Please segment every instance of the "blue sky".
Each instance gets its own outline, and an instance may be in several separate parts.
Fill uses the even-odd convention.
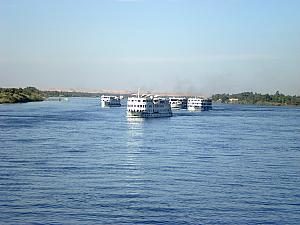
[[[243,0],[101,0],[97,1],[69,0],[1,0],[0,5],[0,86],[36,86],[40,88],[96,88],[133,90],[139,87],[145,90],[160,91],[191,91],[209,95],[213,93],[252,91],[267,93],[273,93],[277,90],[289,94],[300,94],[300,1],[285,0],[253,0],[249,1]]]

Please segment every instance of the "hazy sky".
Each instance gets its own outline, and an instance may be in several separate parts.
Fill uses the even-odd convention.
[[[85,88],[134,89],[140,87],[145,90],[168,91],[191,91],[208,94],[228,92],[253,91],[265,93],[273,93],[277,90],[287,94],[300,94],[300,0],[148,0],[24,0],[0,0],[0,86],[4,87],[13,86],[22,87],[31,85],[40,88]]]

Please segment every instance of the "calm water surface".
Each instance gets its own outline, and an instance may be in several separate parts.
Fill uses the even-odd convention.
[[[239,224],[300,224],[300,108],[288,107],[270,107],[231,105],[215,105],[213,111],[191,113],[178,110],[172,118],[140,120],[128,120],[125,116],[125,107],[105,109],[98,107],[98,99],[86,98],[71,98],[69,102],[48,102],[5,105],[0,105],[0,224]]]

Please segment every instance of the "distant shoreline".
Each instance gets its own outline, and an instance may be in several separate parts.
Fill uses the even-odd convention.
[[[0,104],[6,104],[23,103],[41,101],[43,101],[45,98],[44,94],[41,91],[34,87],[28,87],[26,88],[0,88]]]
[[[106,92],[98,92],[100,93],[92,92],[70,91],[60,91],[52,90],[42,91],[34,87],[29,87],[25,88],[0,88],[0,104],[26,103],[29,102],[43,101],[50,97],[99,97],[104,94],[109,95],[122,95],[125,97],[132,95],[128,92],[116,94],[116,91]],[[277,91],[274,95],[266,94],[262,94],[250,92],[244,92],[236,94],[216,94],[212,95],[212,99],[214,103],[237,104],[262,105],[269,106],[300,106],[300,96],[293,95],[295,96],[286,95],[282,94]],[[159,95],[168,97],[173,96],[179,96],[179,93],[165,93]],[[186,94],[180,95],[188,97],[195,95]]]
[[[276,106],[300,106],[300,96],[296,96],[285,95],[277,91],[276,93],[272,95],[268,94],[262,94],[250,92],[246,92],[235,94],[216,94],[212,96],[213,101],[216,102],[228,104],[248,104],[255,105]]]

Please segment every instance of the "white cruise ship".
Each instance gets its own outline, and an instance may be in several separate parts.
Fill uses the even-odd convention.
[[[102,95],[101,98],[101,106],[104,107],[116,107],[121,106],[120,99],[119,97],[115,96],[108,96]]]
[[[196,111],[197,110],[202,111],[211,110],[212,108],[212,99],[199,97],[188,98],[188,102],[187,104],[188,110],[192,111]]]
[[[173,97],[169,99],[170,104],[172,109],[187,109],[187,98],[185,97]]]
[[[138,93],[138,95],[133,97],[129,97],[127,103],[127,117],[132,118],[152,118],[167,117],[171,117],[172,115],[171,107],[168,99],[164,98],[161,98],[157,96],[144,95],[140,96]]]

